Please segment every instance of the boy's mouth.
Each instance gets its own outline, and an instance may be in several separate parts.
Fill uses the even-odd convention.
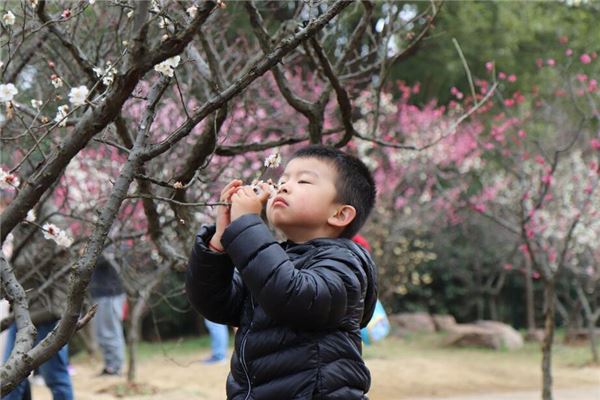
[[[287,206],[288,205],[286,201],[280,196],[278,196],[273,199],[272,206],[281,205]]]

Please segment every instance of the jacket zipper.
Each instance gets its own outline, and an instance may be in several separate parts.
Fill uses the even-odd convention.
[[[245,346],[247,341],[247,337],[253,325],[254,311],[254,305],[252,296],[250,296],[251,303],[252,309],[252,316],[250,326],[246,331],[242,340],[241,348],[241,352],[240,359],[245,376],[248,383],[248,392],[244,400],[249,400],[251,393],[251,381],[246,363],[245,356]]]

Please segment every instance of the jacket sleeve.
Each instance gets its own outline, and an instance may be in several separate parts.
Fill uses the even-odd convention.
[[[215,225],[202,227],[196,236],[186,273],[186,291],[190,302],[195,309],[206,318],[214,322],[235,326],[239,326],[244,294],[243,282],[239,274],[235,269],[229,256],[211,251],[207,245],[215,231]]]
[[[257,215],[245,215],[235,220],[225,231],[222,240],[226,250],[239,270],[245,284],[254,298],[271,318],[281,323],[291,326],[299,326],[313,330],[332,329],[338,326],[346,315],[349,299],[353,302],[360,302],[361,284],[356,273],[358,259],[341,251],[316,254],[310,265],[302,269],[296,269],[288,255],[274,237],[267,227]]]

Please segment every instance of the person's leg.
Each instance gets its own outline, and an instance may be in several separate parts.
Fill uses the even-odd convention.
[[[205,324],[208,330],[211,337],[211,344],[212,358],[217,359],[225,359],[227,353],[228,341],[228,327],[225,325],[215,323],[205,319]]]
[[[93,320],[95,334],[99,345],[103,354],[104,362],[104,371],[116,374],[120,373],[124,362],[125,348],[125,342],[122,325],[122,312],[125,299],[123,294],[118,296],[95,298],[94,302],[99,305],[96,314]]]
[[[38,368],[46,384],[52,393],[54,400],[73,400],[73,392],[71,380],[68,370],[68,344],[65,344],[60,350],[47,361]],[[38,332],[36,342],[38,342],[47,336],[52,330],[56,324],[57,321],[40,324],[37,326]]]
[[[6,394],[1,398],[4,400],[21,400],[27,391],[29,387],[29,382],[27,378],[25,378],[10,393]],[[15,343],[16,335],[16,325],[13,323],[8,329],[8,333],[6,339],[6,346],[4,350],[3,359],[4,364],[9,358]]]

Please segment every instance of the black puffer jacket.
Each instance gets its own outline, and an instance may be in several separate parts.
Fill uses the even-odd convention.
[[[302,244],[278,243],[264,223],[255,215],[245,215],[235,220],[226,230],[222,238],[227,254],[216,254],[206,247],[214,232],[214,227],[203,226],[198,234],[190,260],[186,280],[187,292],[192,305],[209,320],[239,327],[235,339],[235,350],[227,383],[227,398],[231,400],[268,400],[333,399],[346,400],[363,399],[370,386],[370,374],[361,357],[360,329],[371,319],[376,301],[376,271],[370,256],[359,246],[347,239],[317,239]]]

